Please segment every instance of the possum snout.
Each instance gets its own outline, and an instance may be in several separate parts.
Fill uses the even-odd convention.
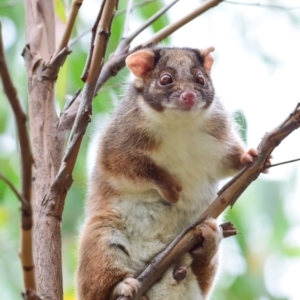
[[[196,99],[196,94],[194,92],[190,91],[184,91],[180,96],[180,104],[181,104],[183,108],[192,108],[190,107],[194,106]]]

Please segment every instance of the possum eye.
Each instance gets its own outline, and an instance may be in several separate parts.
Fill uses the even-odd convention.
[[[197,81],[195,82],[203,86],[205,84],[205,80],[203,76],[201,74],[197,74],[196,77],[195,81]]]
[[[164,86],[169,84],[173,83],[173,79],[172,79],[171,75],[167,74],[163,74],[160,78],[159,81],[160,85]]]

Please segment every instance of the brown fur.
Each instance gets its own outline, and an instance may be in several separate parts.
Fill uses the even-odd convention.
[[[192,265],[192,269],[194,273],[197,277],[198,282],[204,297],[207,297],[211,289],[215,275],[216,275],[219,263],[218,262],[218,254],[209,261],[208,260],[204,262],[202,260],[194,258]]]
[[[214,279],[217,272],[219,261],[216,244],[213,240],[214,239],[214,235],[218,230],[215,223],[210,219],[206,219],[204,223],[200,225],[201,230],[204,241],[202,245],[197,248],[192,252],[193,258],[192,269],[194,273],[197,277],[198,282],[202,292],[205,297],[207,296],[211,288]]]
[[[120,280],[132,274],[129,269],[126,271],[126,267],[117,264],[119,255],[126,255],[124,252],[116,247],[107,245],[105,239],[101,239],[100,233],[103,236],[112,234],[113,230],[116,229],[122,230],[123,225],[118,215],[113,213],[112,211],[102,211],[101,214],[95,216],[90,219],[86,225],[81,237],[79,251],[81,255],[79,257],[79,265],[78,274],[86,274],[88,278],[84,276],[80,277],[77,283],[80,291],[79,296],[81,300],[108,300],[113,287]],[[101,272],[101,270],[105,270],[105,272]]]
[[[136,129],[129,132],[124,126],[109,128],[107,134],[109,138],[103,141],[102,148],[102,152],[100,158],[100,162],[102,171],[116,178],[123,177],[135,183],[152,183],[161,194],[164,199],[173,203],[177,202],[179,198],[179,193],[182,188],[179,182],[178,182],[166,171],[160,167],[150,158],[148,154],[158,149],[160,144],[161,143],[157,141],[147,133],[140,129]],[[135,120],[139,118],[139,112],[135,111],[131,116]],[[130,152],[126,150],[130,148]]]

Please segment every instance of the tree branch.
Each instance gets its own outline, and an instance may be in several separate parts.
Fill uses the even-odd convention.
[[[15,195],[21,203],[21,204],[26,206],[27,205],[29,204],[27,200],[19,193],[13,184],[4,174],[0,173],[0,179],[4,181],[10,188]]]
[[[87,83],[85,84],[73,131],[67,151],[63,159],[63,154],[65,146],[66,128],[58,121],[66,120],[64,117],[59,120],[55,108],[55,83],[59,69],[65,58],[70,52],[66,47],[50,58],[54,50],[54,14],[53,1],[43,0],[37,2],[26,0],[27,44],[23,52],[26,64],[29,81],[29,103],[31,138],[35,156],[33,191],[34,200],[35,224],[34,237],[38,292],[43,298],[60,300],[63,296],[61,253],[61,221],[66,195],[72,183],[72,173],[81,143],[82,138],[84,134],[91,115],[91,102],[94,96],[94,88],[101,69],[107,43],[110,33],[111,24],[117,0],[107,0],[102,2],[103,12],[97,28],[97,36],[95,36],[95,50],[92,54],[90,67],[87,76]],[[52,53],[43,49],[53,49]]]
[[[235,202],[244,191],[259,175],[265,168],[264,166],[273,150],[290,134],[296,129],[300,128],[300,102],[295,109],[283,123],[268,133],[266,133],[258,147],[258,156],[254,158],[253,162],[242,170],[232,179],[218,192],[218,196],[214,201],[203,213],[197,221],[186,229],[163,251],[154,258],[151,261],[137,278],[142,283],[134,297],[126,299],[139,300],[146,292],[162,275],[172,263],[184,253],[190,251],[199,241],[199,229],[197,226],[207,217],[217,218],[228,206],[233,206]]]
[[[79,89],[74,96],[67,107],[61,112],[58,128],[59,132],[66,135],[72,128],[73,125],[75,120],[80,102],[82,97],[81,90],[82,89]]]
[[[224,1],[225,0],[209,0],[207,1],[196,8],[190,13],[185,16],[172,24],[169,25],[164,28],[151,37],[150,39],[140,45],[138,48],[143,48],[158,43],[164,39],[169,36],[177,30],[185,25],[200,15]]]
[[[152,24],[167,11],[175,4],[180,0],[174,0],[162,8],[144,23],[138,28],[128,36],[124,35],[123,36],[114,54],[116,56],[127,51],[128,51],[130,44],[135,37],[137,36],[144,30]]]
[[[300,161],[300,158],[296,159],[291,160],[278,163],[266,166],[265,167],[264,169],[269,169],[269,168],[278,166],[291,163],[295,162]]]
[[[62,39],[54,55],[53,54],[54,58],[63,48],[67,47],[76,19],[80,8],[83,2],[83,0],[73,0],[71,6],[71,10],[69,15],[64,33],[62,37]]]
[[[126,37],[128,34],[130,30],[130,17],[133,7],[133,2],[135,1],[131,0],[128,0],[126,11],[126,15],[124,23],[123,32],[123,34],[122,39]]]
[[[18,192],[9,180],[2,175],[1,174],[0,178],[6,182],[21,202],[21,225],[22,229],[21,234],[21,242],[20,257],[23,269],[23,273],[25,290],[29,300],[38,299],[35,294],[36,288],[34,265],[32,247],[32,224],[33,226],[31,203],[31,186],[33,157],[32,156],[27,130],[27,118],[21,107],[15,88],[12,82],[10,74],[5,60],[3,43],[2,40],[2,33],[1,22],[0,25],[0,76],[2,80],[4,91],[12,108],[15,118],[20,148],[21,162],[21,176],[22,192],[20,195]]]
[[[96,36],[97,30],[100,21],[101,15],[102,17],[105,2],[103,1],[101,5],[101,7],[99,11],[93,26],[91,30],[92,33],[90,46],[88,55],[83,72],[81,76],[82,81],[85,82],[88,75],[88,73],[91,63],[92,58],[94,51],[94,44]]]
[[[148,4],[150,4],[156,1],[159,1],[157,0],[145,0],[145,1],[135,4],[132,6],[132,10],[133,10],[140,7],[144,6]],[[127,9],[122,9],[124,10],[119,10],[115,15],[116,17],[127,12]]]
[[[103,67],[102,71],[98,79],[96,88],[96,92],[98,92],[105,82],[111,77],[116,75],[125,65],[125,60],[128,55],[134,51],[140,48],[147,47],[160,42],[161,41],[189,22],[205,12],[221,3],[224,0],[208,0],[190,13],[174,23],[167,26],[163,29],[158,32],[154,35],[147,41],[139,45],[133,49],[129,51],[130,50],[119,52],[119,55],[113,55]]]
[[[111,25],[114,15],[115,10],[118,4],[118,0],[105,0],[101,9],[102,12],[97,27],[97,33],[95,36],[95,41],[94,50],[92,53],[90,67],[87,74],[86,82],[83,89],[80,103],[73,128],[72,129],[70,140],[68,145],[59,170],[50,188],[45,195],[42,204],[44,206],[49,206],[54,205],[56,209],[53,212],[57,218],[61,218],[64,200],[66,196],[67,191],[72,183],[72,174],[83,136],[84,135],[92,113],[92,103],[95,93],[95,87],[99,74],[101,70],[111,29]]]
[[[230,4],[239,5],[250,6],[254,6],[263,8],[276,9],[290,11],[288,10],[293,10],[300,9],[300,6],[293,7],[289,7],[277,5],[273,5],[258,3],[250,3],[238,2],[225,0],[224,2]]]

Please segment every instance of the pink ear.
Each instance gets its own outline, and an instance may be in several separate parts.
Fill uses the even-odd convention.
[[[126,58],[126,64],[132,73],[138,77],[144,77],[147,73],[153,69],[154,65],[154,54],[151,50],[144,49],[133,53]]]
[[[212,55],[211,54],[215,49],[214,47],[210,47],[203,50],[200,50],[200,51],[204,58],[204,63],[203,65],[206,71],[209,72],[211,71],[212,66],[214,62],[214,59]]]

